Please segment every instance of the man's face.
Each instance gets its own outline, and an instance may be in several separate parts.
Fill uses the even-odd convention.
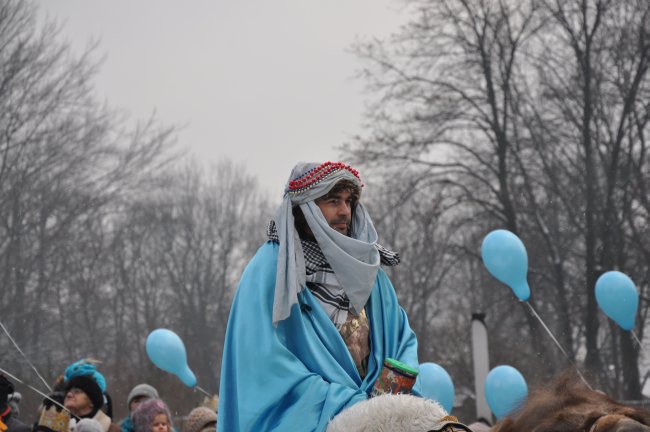
[[[351,191],[343,190],[342,191],[328,194],[325,196],[316,200],[315,202],[320,209],[323,215],[330,226],[331,227],[342,234],[348,235],[351,220],[353,200]]]
[[[66,394],[64,401],[64,406],[74,414],[78,416],[87,415],[92,411],[93,407],[92,403],[87,395],[83,390],[73,387]]]
[[[130,412],[134,412],[138,407],[141,403],[148,399],[149,399],[149,397],[145,395],[141,395],[135,397],[131,400],[129,408]]]

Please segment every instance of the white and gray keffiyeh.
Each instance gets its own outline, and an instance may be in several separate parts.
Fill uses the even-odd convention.
[[[306,285],[319,302],[338,330],[346,322],[347,316],[351,308],[350,302],[345,292],[340,286],[332,269],[319,247],[317,242],[307,239],[301,239],[301,245],[304,253],[306,276]],[[380,254],[381,264],[388,266],[394,266],[400,263],[399,254],[377,244],[375,244]],[[267,226],[267,236],[270,241],[279,243],[275,222],[271,220]]]
[[[297,293],[307,285],[321,303],[332,320],[336,324],[345,322],[348,310],[360,311],[364,306],[371,292],[380,262],[387,265],[393,265],[399,262],[399,257],[376,243],[377,235],[369,215],[361,203],[357,203],[352,219],[350,236],[345,236],[330,227],[314,200],[325,195],[341,180],[346,179],[362,186],[356,171],[344,164],[328,162],[324,164],[298,164],[293,170],[285,191],[285,198],[277,213],[274,223],[269,225],[269,233],[275,227],[274,241],[280,244],[273,311],[273,325],[289,316],[292,305],[297,303]],[[292,207],[299,205],[316,241],[308,242],[301,240],[295,228]]]

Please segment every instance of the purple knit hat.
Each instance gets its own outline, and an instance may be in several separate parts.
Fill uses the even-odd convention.
[[[150,432],[155,417],[159,414],[165,414],[171,427],[172,423],[172,417],[169,409],[165,403],[160,399],[150,399],[141,403],[138,407],[132,414],[132,418],[135,432]]]

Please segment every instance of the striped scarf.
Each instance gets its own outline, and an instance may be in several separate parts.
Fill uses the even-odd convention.
[[[345,323],[350,309],[356,315],[361,311],[354,311],[347,296],[341,287],[331,267],[328,263],[317,242],[313,240],[300,238],[305,260],[306,285],[319,302],[338,330]],[[400,263],[399,254],[389,250],[378,244],[375,244],[380,255],[381,265],[394,266]],[[279,243],[275,222],[271,220],[267,227],[267,237],[271,242]]]

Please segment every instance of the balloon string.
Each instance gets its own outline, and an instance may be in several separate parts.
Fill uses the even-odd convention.
[[[30,385],[26,383],[10,373],[1,368],[0,367],[0,372],[8,376],[14,380],[26,386],[37,393],[53,403],[67,412],[76,419],[78,417],[73,414],[63,405],[44,393]]]
[[[594,390],[592,388],[580,371],[578,367],[565,350],[557,340],[551,331],[547,326],[542,319],[538,314],[533,307],[528,301],[523,301],[530,309],[533,314],[542,325],[544,328],[572,366],[574,367],[577,372],[579,376],[585,384],[590,390]]]
[[[209,398],[212,398],[213,396],[213,395],[209,393],[205,390],[200,387],[201,386],[196,385],[195,388],[197,390],[202,393]]]
[[[637,343],[641,351],[643,352],[643,346],[641,341],[638,337],[634,330],[632,330],[630,331],[633,337],[633,338]]]
[[[8,337],[15,347],[20,353],[44,384],[48,391],[52,393],[52,390],[45,379],[41,376],[35,367],[30,361],[25,354],[17,344],[13,338],[5,327],[0,320],[0,326]]]

